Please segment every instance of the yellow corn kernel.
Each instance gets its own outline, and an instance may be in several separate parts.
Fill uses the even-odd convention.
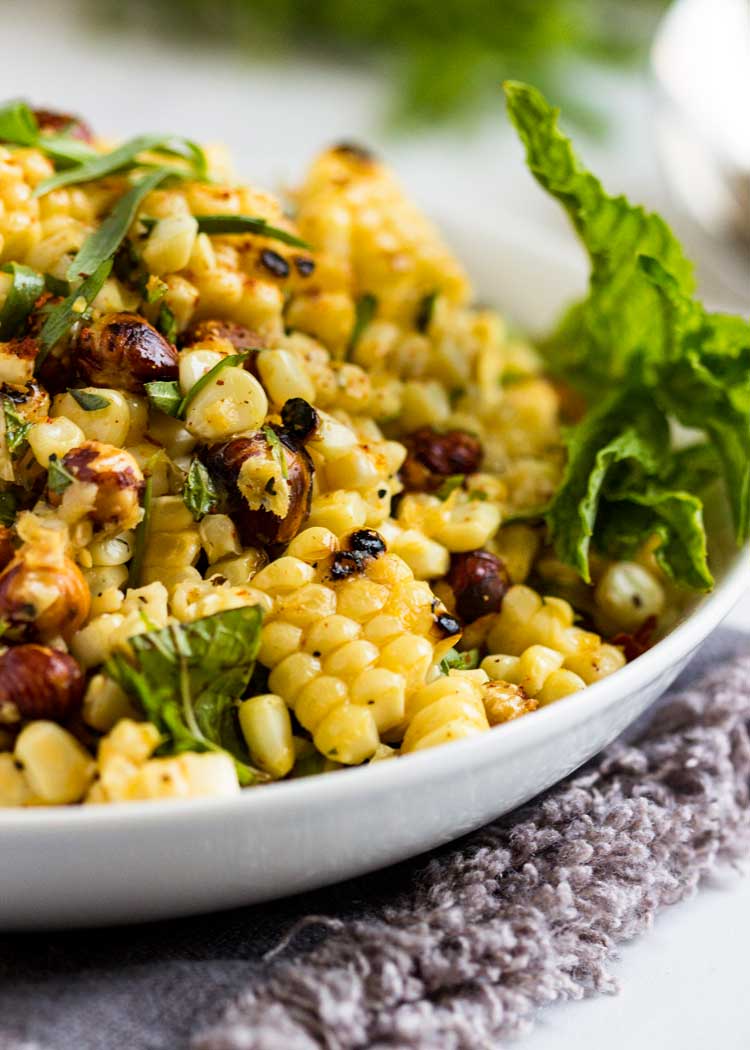
[[[40,465],[46,469],[49,465],[50,456],[54,455],[61,460],[71,449],[80,446],[86,439],[84,432],[76,423],[64,416],[59,416],[47,422],[35,423],[28,432],[28,441],[35,458]]]
[[[254,764],[275,778],[283,777],[292,769],[295,759],[290,716],[287,706],[280,696],[273,694],[263,694],[244,701],[239,706],[239,723]]]
[[[366,639],[379,646],[403,634],[403,624],[399,618],[390,614],[381,614],[375,616],[365,623],[363,634]],[[341,606],[341,600],[338,605]]]
[[[158,275],[176,272],[186,267],[190,259],[198,232],[198,222],[191,214],[181,214],[159,219],[152,229],[142,250],[142,256],[148,273]]]
[[[369,667],[361,672],[351,684],[350,691],[352,703],[368,707],[375,721],[378,731],[382,733],[394,728],[403,721],[405,712],[406,681],[402,675],[382,667]]]
[[[361,626],[353,619],[337,613],[311,625],[305,634],[304,645],[305,650],[317,656],[325,656],[359,637],[361,632]]]
[[[122,689],[108,676],[97,674],[91,679],[84,695],[82,713],[83,719],[86,724],[101,732],[108,732],[122,719],[132,719],[137,716],[132,701]]]
[[[431,664],[433,655],[433,646],[427,639],[418,635],[404,634],[388,642],[381,651],[380,662],[382,666],[402,674],[406,678],[408,690],[415,688],[423,683],[427,672]]]
[[[540,536],[538,531],[522,523],[512,523],[501,528],[497,534],[492,549],[503,561],[513,584],[523,584],[528,577],[540,545]]]
[[[264,390],[256,378],[242,368],[235,367],[223,370],[197,393],[188,406],[185,421],[188,431],[201,440],[210,442],[225,439],[239,432],[255,430],[263,423],[268,409],[268,403]]]
[[[595,592],[595,599],[602,612],[622,631],[631,632],[635,631],[649,618],[658,617],[664,608],[665,600],[664,589],[657,579],[644,567],[634,562],[622,562],[611,564],[598,582]]]
[[[542,599],[535,591],[521,584],[510,588],[504,597],[501,611],[494,619],[487,638],[487,644],[490,651],[498,653],[503,652],[513,655],[519,655],[530,644],[529,625],[532,618],[542,608]]]
[[[326,529],[339,537],[364,526],[367,520],[368,508],[361,494],[354,491],[339,490],[316,496],[312,501],[308,524]]]
[[[310,403],[315,401],[315,387],[295,354],[286,349],[263,350],[257,355],[256,362],[261,381],[272,403],[280,407],[290,398],[299,397]]]
[[[156,565],[168,568],[179,568],[193,565],[197,560],[201,551],[200,537],[196,527],[172,532],[151,532],[148,537],[143,558],[144,565]]]
[[[88,549],[93,566],[115,566],[122,565],[128,562],[132,556],[134,548],[134,534],[131,530],[112,536],[106,536],[95,539],[89,544]]]
[[[120,800],[128,801],[181,798],[219,797],[235,794],[240,791],[234,764],[228,755],[216,753],[195,753],[187,752],[176,757],[150,759],[129,777]]]
[[[297,558],[315,567],[339,548],[339,544],[336,535],[328,529],[320,527],[311,527],[303,530],[292,540],[287,549],[287,555]]]
[[[471,737],[483,732],[483,727],[462,717],[458,717],[436,728],[430,732],[410,742],[408,747],[402,746],[401,750],[403,754],[413,751],[425,749],[453,742]]]
[[[76,424],[84,434],[86,439],[102,442],[117,446],[124,446],[131,424],[130,408],[126,396],[118,390],[90,387],[85,387],[79,393],[103,398],[107,403],[105,407],[91,410],[84,409],[69,392],[56,395],[53,401],[51,412],[52,417],[64,417]]]
[[[269,676],[268,684],[271,690],[275,693],[282,696],[288,705],[294,709],[297,697],[306,684],[316,679],[321,673],[321,664],[319,659],[307,653],[296,652],[286,657],[274,667]]]
[[[198,529],[201,543],[211,566],[221,558],[241,555],[242,549],[236,526],[231,518],[224,514],[208,514],[199,522]]]
[[[11,753],[0,753],[0,808],[9,807],[18,807],[30,804],[35,799],[24,771],[18,767],[18,763]]]
[[[370,642],[363,639],[359,639],[347,643],[335,650],[324,660],[323,669],[325,673],[348,680],[355,677],[378,660],[380,653],[379,649]]]
[[[588,686],[622,668],[627,663],[621,649],[608,644],[602,644],[598,648],[582,652],[581,654],[566,658],[566,667],[578,675]]]
[[[305,585],[312,582],[315,577],[315,570],[307,563],[297,558],[289,556],[285,556],[272,561],[258,572],[253,578],[253,585],[271,594],[279,594],[286,595],[297,591]]]
[[[302,726],[313,732],[326,715],[335,708],[345,703],[348,699],[348,690],[345,682],[341,679],[326,675],[321,675],[306,683],[297,695],[294,708],[296,716]]]
[[[337,607],[340,614],[364,624],[382,610],[388,601],[390,594],[388,587],[367,578],[356,578],[347,580],[339,587],[337,597]]]
[[[104,767],[117,756],[122,757],[135,764],[144,763],[160,743],[160,735],[156,726],[148,722],[137,722],[126,718],[116,723],[114,727],[99,743],[98,758],[100,767]]]
[[[494,503],[473,500],[466,503],[459,503],[449,508],[447,513],[433,533],[434,538],[444,545],[450,552],[463,552],[484,547],[496,532],[500,524],[501,518],[500,510]]]
[[[346,765],[356,765],[370,758],[380,744],[378,730],[373,716],[368,706],[361,706],[347,703],[338,706],[329,712],[318,725],[313,736],[316,748],[329,758]]]
[[[404,530],[394,541],[390,546],[391,550],[404,560],[418,580],[429,580],[445,576],[450,566],[450,555],[448,551],[442,544],[430,539],[417,530]]]
[[[247,583],[265,563],[267,557],[261,550],[253,548],[247,548],[240,554],[236,556],[225,556],[213,564],[211,571],[223,575],[229,583],[235,586],[241,586]]]
[[[259,661],[267,667],[273,668],[288,656],[300,650],[302,642],[303,633],[302,628],[280,620],[276,620],[263,625],[261,632],[260,645],[258,656]]]
[[[357,447],[328,463],[326,469],[326,477],[330,488],[342,490],[349,490],[354,489],[364,493],[378,484],[382,476],[382,472],[376,458],[362,447]]]
[[[573,672],[566,669],[560,669],[552,672],[546,679],[542,687],[537,694],[537,700],[541,706],[553,703],[585,688],[586,684],[583,679]]]
[[[95,767],[92,757],[70,733],[55,723],[47,721],[35,721],[27,725],[21,732],[16,741],[14,752],[15,757],[21,764],[32,792],[44,804],[65,804],[79,801],[85,794],[93,778]]]
[[[475,702],[479,699],[480,693],[476,684],[471,680],[464,678],[455,678],[450,675],[441,675],[438,679],[423,686],[409,698],[406,714],[409,721],[419,712],[445,697],[463,698],[470,702]]]
[[[194,525],[194,520],[181,495],[160,495],[152,499],[150,526],[153,532],[173,532],[192,529]]]
[[[280,617],[301,627],[308,627],[325,617],[333,615],[336,611],[336,594],[332,589],[321,584],[311,583],[288,595],[282,595],[277,598],[277,612]]]

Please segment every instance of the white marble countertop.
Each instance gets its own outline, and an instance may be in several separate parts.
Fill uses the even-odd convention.
[[[32,0],[24,4],[24,16],[3,20],[0,98],[27,97],[42,105],[83,114],[96,127],[120,136],[147,130],[167,130],[233,144],[240,171],[266,185],[292,182],[321,144],[345,138],[361,139],[386,154],[416,197],[428,207],[460,217],[481,214],[491,224],[494,209],[515,209],[563,236],[566,226],[556,207],[540,195],[521,162],[520,149],[504,128],[501,109],[473,135],[431,131],[394,142],[384,139],[377,122],[383,96],[369,73],[350,69],[332,70],[297,61],[281,67],[258,61],[241,65],[220,55],[192,54],[153,34],[150,38],[122,34],[116,41],[99,39],[88,28],[70,23],[67,3]],[[750,1045],[750,1013],[747,1008],[747,949],[743,934],[750,926],[750,880],[728,870],[691,900],[665,912],[650,933],[624,950],[614,969],[623,986],[621,995],[545,1009],[535,1032],[519,1044],[528,1050],[687,1050],[746,1050]],[[660,181],[651,138],[650,103],[646,85],[627,77],[591,83],[617,119],[610,141],[586,146],[587,160],[608,185],[674,215]],[[699,275],[717,300],[723,297],[704,258]],[[750,631],[750,595],[730,620]]]

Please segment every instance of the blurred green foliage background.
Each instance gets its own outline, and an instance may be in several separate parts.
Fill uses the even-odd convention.
[[[194,42],[229,42],[251,58],[275,52],[289,61],[290,52],[321,54],[342,62],[363,63],[375,68],[391,81],[389,123],[400,130],[418,124],[477,118],[488,104],[496,105],[498,82],[508,77],[530,80],[564,105],[567,118],[594,130],[601,126],[601,115],[595,101],[577,92],[571,70],[581,60],[607,65],[634,62],[643,56],[657,20],[668,0],[222,0],[92,0],[92,10],[99,19],[146,22],[160,32],[191,37]]]

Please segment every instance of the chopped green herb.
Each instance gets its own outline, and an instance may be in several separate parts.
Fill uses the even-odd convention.
[[[436,491],[435,495],[443,501],[447,500],[451,495],[455,491],[463,486],[465,479],[465,475],[461,474],[447,476]]]
[[[229,355],[223,358],[198,380],[191,388],[187,395],[182,399],[178,412],[179,418],[185,418],[188,407],[197,395],[224,369],[228,367],[238,367],[244,364],[245,360],[249,357],[249,353],[241,353],[234,355]]]
[[[155,275],[150,275],[147,280],[145,285],[144,294],[145,301],[149,304],[154,304],[160,301],[164,297],[168,290],[168,284]]]
[[[2,398],[5,426],[5,434],[7,447],[10,454],[14,455],[25,446],[28,433],[33,425],[18,413],[9,399]]]
[[[176,136],[149,134],[135,137],[108,153],[102,154],[91,150],[89,156],[76,166],[57,173],[42,181],[35,189],[35,195],[39,197],[63,186],[95,181],[116,173],[122,173],[145,164],[139,159],[144,152],[160,153],[186,160],[191,176],[203,180],[207,175],[207,161],[203,150],[189,140]],[[180,168],[175,168],[172,173],[181,175]]]
[[[472,649],[465,652],[460,652],[452,648],[446,654],[440,662],[439,667],[442,674],[447,675],[450,670],[472,670],[477,668],[479,664],[479,649]]]
[[[152,405],[168,415],[173,416],[178,415],[182,399],[178,381],[153,381],[144,384],[147,396]]]
[[[128,586],[136,589],[141,583],[143,560],[151,524],[152,490],[153,485],[151,475],[146,480],[143,495],[143,517],[136,527],[134,541],[134,551],[129,567]]]
[[[219,214],[215,215],[201,215],[195,216],[198,222],[199,231],[209,234],[234,234],[251,233],[304,249],[311,250],[311,246],[306,242],[297,236],[270,224],[264,218],[241,215]]]
[[[374,318],[378,305],[376,296],[370,293],[364,293],[357,301],[355,311],[355,321],[347,349],[347,356],[350,356],[356,347],[364,331]]]
[[[44,282],[46,290],[55,296],[65,297],[69,295],[71,290],[70,285],[68,281],[56,277],[48,273],[44,273]]]
[[[80,320],[100,291],[111,271],[113,261],[105,260],[84,282],[65,299],[50,311],[40,333],[40,349],[35,362],[35,370],[38,371],[49,353],[67,334],[74,323]]]
[[[124,195],[120,197],[110,213],[103,221],[86,239],[68,268],[67,275],[70,280],[93,273],[101,263],[114,256],[128,231],[144,198],[174,171],[170,168],[162,168],[141,177]]]
[[[488,500],[488,495],[485,491],[478,489],[474,489],[469,491],[468,496],[469,501],[475,501],[484,502]]]
[[[280,469],[282,476],[285,480],[288,478],[288,470],[286,458],[281,440],[275,430],[270,425],[265,425],[262,429],[275,460]]]
[[[0,341],[8,341],[20,333],[36,301],[44,290],[45,284],[43,276],[27,266],[12,262],[1,267],[3,272],[12,274],[12,281],[4,303],[0,312]]]
[[[15,494],[8,490],[0,491],[0,524],[9,527],[14,523],[16,516],[18,505],[18,500]]]
[[[106,408],[110,405],[110,401],[106,398],[100,395],[87,391],[74,388],[70,388],[68,392],[84,411],[90,412],[100,410]]]
[[[419,332],[424,333],[428,330],[433,316],[435,304],[439,292],[433,291],[423,297],[420,303],[415,320],[415,326]]]
[[[103,671],[139,702],[147,718],[159,728],[164,739],[159,754],[177,754],[187,751],[211,751],[227,753],[234,759],[240,783],[247,785],[268,778],[250,765],[247,749],[236,725],[237,704],[247,689],[259,648],[262,613],[258,606],[248,606],[221,612],[186,624],[178,624],[133,636],[129,639],[130,657],[116,652],[105,664]]]
[[[189,467],[182,495],[185,504],[195,520],[199,520],[215,508],[218,500],[218,492],[209,472],[201,461],[193,458]]]
[[[34,146],[39,136],[39,130],[38,123],[32,112],[26,103],[16,100],[8,103],[0,108],[0,141],[27,147]]]
[[[159,330],[169,342],[175,344],[177,337],[177,324],[175,316],[170,307],[164,302],[162,302],[157,323],[157,327]]]
[[[47,486],[50,492],[60,495],[75,481],[75,477],[67,470],[57,455],[53,453],[49,458]]]

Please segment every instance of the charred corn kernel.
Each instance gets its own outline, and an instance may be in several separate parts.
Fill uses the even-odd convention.
[[[347,765],[356,765],[371,757],[380,743],[378,731],[373,715],[368,707],[351,704],[341,704],[327,714],[317,726],[314,732],[313,737],[316,748],[323,754],[337,762]]]
[[[514,523],[502,527],[498,532],[491,548],[503,561],[513,584],[523,584],[528,577],[540,544],[539,532],[521,523]]]
[[[566,667],[578,675],[586,684],[590,685],[611,674],[625,665],[626,661],[623,652],[617,647],[607,644],[602,644],[597,648],[566,658]]]
[[[241,702],[239,709],[239,717],[240,727],[249,750],[253,763],[275,778],[281,778],[291,770],[295,760],[291,722],[288,709],[283,699],[276,694],[262,694]]]
[[[537,700],[541,706],[553,703],[585,688],[586,684],[580,676],[567,669],[561,669],[552,672],[545,680],[544,684],[537,694]]]
[[[176,532],[186,530],[192,530],[194,526],[194,520],[181,495],[160,495],[152,499],[151,508],[150,527],[153,532]]]
[[[327,714],[344,703],[348,700],[348,691],[346,683],[339,678],[323,674],[306,683],[296,697],[294,709],[297,718],[302,726],[312,732]]]
[[[279,620],[264,624],[261,630],[260,646],[258,656],[259,661],[267,667],[273,668],[288,656],[299,651],[302,645],[303,633],[302,628]]]
[[[284,658],[274,667],[269,676],[268,684],[273,692],[282,696],[290,707],[294,709],[297,698],[303,688],[309,683],[315,680],[321,673],[321,664],[319,659],[307,653],[296,652]]]
[[[271,402],[280,407],[290,398],[299,397],[312,404],[315,399],[315,386],[296,356],[288,350],[274,349],[259,352],[256,362],[261,381]]]
[[[82,716],[87,725],[101,732],[108,732],[123,719],[135,719],[136,713],[132,701],[122,689],[108,676],[97,674],[90,681],[83,699]]]
[[[15,758],[9,752],[0,753],[0,808],[9,807],[18,807],[31,804],[34,800],[34,796],[25,773]]]
[[[448,572],[450,565],[450,554],[446,547],[439,543],[430,539],[417,530],[404,530],[392,543],[390,549],[404,560],[418,580],[428,580],[444,576]]]
[[[310,526],[323,528],[339,537],[365,525],[367,518],[368,508],[363,498],[358,492],[341,490],[318,496],[313,499],[308,522]]]
[[[271,594],[279,594],[288,595],[298,590],[315,579],[315,570],[306,562],[292,556],[284,556],[270,563],[260,570],[253,578],[253,585]]]
[[[46,422],[35,423],[28,432],[27,438],[32,451],[37,462],[46,469],[49,464],[50,456],[54,455],[61,460],[71,449],[79,446],[86,440],[86,436],[81,428],[72,420],[64,416],[59,416]]]
[[[185,424],[189,432],[203,441],[219,441],[240,432],[255,430],[262,424],[268,410],[267,398],[261,385],[256,378],[242,368],[234,367],[219,373],[197,393],[187,408]]]
[[[107,404],[101,408],[87,409],[81,406],[70,392],[59,394],[54,398],[51,413],[52,417],[64,417],[78,426],[88,440],[100,441],[117,446],[123,446],[131,426],[130,406],[124,394],[116,389],[87,387],[81,390],[80,395],[95,396],[104,400]]]
[[[312,625],[305,633],[304,646],[306,651],[316,656],[325,656],[359,637],[361,630],[360,624],[355,620],[340,614],[334,614]]]
[[[315,567],[338,549],[339,545],[336,535],[329,530],[321,527],[311,527],[302,531],[292,540],[287,549],[287,555],[297,558]]]
[[[621,631],[631,632],[637,630],[647,619],[659,616],[664,607],[665,601],[664,589],[655,577],[644,567],[634,562],[616,562],[608,567],[598,583],[595,592],[595,599],[599,608]]]
[[[512,684],[506,681],[499,680],[489,682],[482,691],[482,698],[490,726],[500,725],[535,710],[540,702],[535,698],[529,697],[521,686]],[[552,672],[556,674],[565,672]]]
[[[230,516],[223,514],[208,514],[200,522],[198,528],[201,544],[211,566],[221,558],[242,554],[242,547],[239,540],[237,529]]]
[[[198,232],[198,222],[192,215],[184,214],[159,219],[152,229],[142,250],[142,256],[148,273],[158,275],[176,272],[186,267],[190,259]]]
[[[32,792],[42,803],[53,805],[76,802],[83,798],[93,778],[95,767],[93,759],[72,734],[55,723],[47,721],[36,721],[27,725],[17,737],[13,755],[21,764]]]
[[[406,682],[403,675],[381,667],[370,667],[359,673],[352,683],[350,693],[352,703],[367,707],[370,711],[380,734],[398,726],[404,719],[406,699]]]

